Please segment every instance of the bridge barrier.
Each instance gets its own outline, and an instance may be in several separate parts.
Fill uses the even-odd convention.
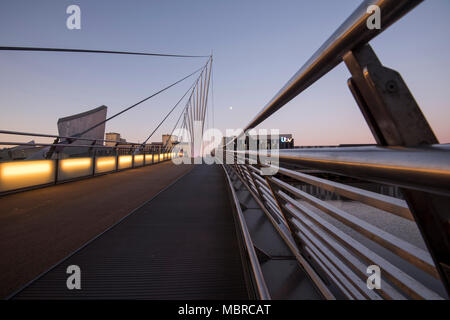
[[[116,172],[123,170],[145,166],[165,161],[171,160],[175,155],[174,153],[159,153],[155,154],[146,154],[124,155],[92,157],[79,157],[59,159],[43,160],[20,160],[0,163],[0,195],[32,188],[46,186],[78,179]]]
[[[144,165],[152,164],[153,162],[154,155],[150,154],[146,154],[145,157],[145,161]]]
[[[54,182],[56,177],[55,173],[57,167],[54,160],[40,160],[36,161],[21,161],[0,163],[0,192],[2,192],[35,186],[48,184]]]
[[[369,207],[376,208],[378,213],[388,215],[395,215],[397,220],[389,220],[403,224],[402,220],[415,221],[409,209],[407,203],[403,200],[384,195],[325,179],[296,170],[279,167],[277,175],[271,176],[262,175],[261,168],[268,166],[258,163],[253,165],[243,152],[230,152],[234,155],[235,163],[225,165],[236,174],[259,205],[265,212],[292,250],[298,254],[298,262],[314,277],[321,274],[328,279],[339,292],[349,299],[442,299],[446,297],[445,290],[440,281],[441,279],[431,256],[427,250],[362,219],[336,206],[331,202],[322,200],[301,190],[298,186],[299,182],[320,187],[345,197],[354,202]],[[383,275],[382,287],[378,290],[369,290],[366,285],[368,275],[366,270],[369,265],[376,265],[380,267]],[[292,246],[289,239],[295,239],[296,247]],[[289,164],[293,163],[292,159],[297,152],[293,151]],[[317,158],[323,156],[318,151]]]
[[[57,176],[59,181],[63,181],[91,175],[93,171],[92,169],[93,167],[94,159],[90,158],[69,158],[60,160],[59,159],[58,172]]]
[[[274,220],[284,218],[299,246],[303,249],[302,254],[312,257],[325,278],[336,285],[349,298],[358,299],[368,293],[358,292],[360,283],[352,283],[355,278],[348,270],[352,270],[360,277],[363,264],[345,266],[344,260],[353,261],[353,254],[358,255],[367,262],[377,261],[386,268],[384,272],[395,289],[380,293],[386,298],[402,298],[394,292],[399,288],[407,297],[431,299],[450,296],[450,256],[449,223],[450,219],[449,146],[440,144],[431,127],[400,73],[382,64],[369,42],[421,3],[423,0],[365,0],[341,25],[247,125],[242,132],[227,143],[227,147],[237,150],[241,137],[260,124],[340,64],[344,63],[351,75],[346,83],[377,144],[377,150],[347,150],[343,148],[335,148],[321,153],[314,150],[307,153],[280,151],[280,162],[296,167],[301,167],[368,181],[392,185],[398,188],[406,202],[399,205],[394,199],[385,202],[378,196],[368,194],[360,190],[353,190],[321,181],[312,176],[302,176],[281,170],[279,176],[261,180],[255,177],[251,168],[246,167],[245,162],[237,163],[234,168],[268,210],[273,210]],[[362,203],[387,208],[395,208],[395,214],[406,220],[414,220],[428,250],[424,252],[345,215],[342,211],[328,206],[288,183],[290,179],[299,179],[303,182],[319,185],[325,190],[343,191],[351,198],[363,199]],[[319,220],[315,210],[319,210],[387,250],[433,277],[437,277],[444,290],[430,290],[424,286],[422,277],[411,277],[406,270],[387,264],[366,247],[327,227],[326,221]],[[379,7],[381,13],[381,28],[369,28],[367,24],[373,6]],[[341,253],[342,246],[350,247],[351,254]],[[320,229],[329,233],[323,237]],[[362,257],[366,252],[369,256]]]
[[[99,174],[111,172],[115,170],[116,168],[117,157],[113,156],[115,157],[101,157],[96,159],[95,174]]]

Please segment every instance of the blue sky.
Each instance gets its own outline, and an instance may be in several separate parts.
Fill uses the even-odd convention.
[[[0,44],[4,46],[29,46],[138,51],[209,55],[212,51],[214,57],[214,94],[215,124],[219,129],[244,127],[362,1],[358,0],[224,1],[156,1],[44,0],[36,1],[0,1]],[[102,105],[108,105],[110,115],[134,103],[200,67],[207,59],[182,59],[130,56],[13,52],[0,52],[0,129],[57,134],[56,122],[58,118],[87,110]],[[430,0],[423,3],[371,43],[384,65],[400,71],[441,142],[450,143],[450,62],[448,58],[450,50],[450,0]],[[346,85],[349,73],[342,64],[259,126],[263,128],[278,128],[284,133],[293,133],[297,145],[321,145],[345,143],[371,143],[373,139]],[[142,141],[193,82],[189,80],[106,124],[108,131],[120,132],[127,140]],[[66,8],[71,4],[80,5],[82,15],[82,30],[67,30],[66,25]],[[159,140],[162,133],[170,132],[179,113],[175,112],[155,135],[154,141]],[[15,137],[8,140],[28,140]]]

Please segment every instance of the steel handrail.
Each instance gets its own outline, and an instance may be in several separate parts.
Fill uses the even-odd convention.
[[[223,168],[231,195],[233,200],[234,205],[237,211],[237,216],[241,231],[242,231],[242,235],[248,256],[255,282],[256,288],[258,292],[258,298],[262,300],[270,300],[271,298],[259,263],[258,258],[253,245],[250,234],[247,227],[240,205],[235,192],[230,178],[225,168]]]
[[[330,209],[332,214],[345,215],[348,219],[353,221],[350,227],[367,239],[378,242],[381,246],[397,255],[409,264],[416,265],[420,269],[438,279],[438,277],[428,253],[417,247],[348,214],[294,187],[273,177],[268,178],[269,184],[275,184],[281,188],[272,195],[266,194],[262,196],[250,190],[251,179],[245,173],[243,169],[237,169],[247,167],[255,173],[261,174],[256,167],[247,164],[239,165],[229,165],[235,172],[252,195],[261,208],[270,207],[270,203],[274,201],[281,204],[282,207],[289,216],[288,218],[294,235],[299,237],[301,243],[309,242],[303,249],[316,259],[318,264],[323,258],[333,258],[333,265],[340,264],[339,270],[353,269],[352,274],[345,274],[353,276],[353,271],[363,280],[366,272],[364,262],[374,262],[382,267],[387,277],[404,293],[413,298],[442,299],[440,295],[412,277],[407,273],[361,243],[353,239],[342,230],[334,226],[316,213],[285,193],[287,192],[296,196],[305,196],[313,202],[307,202],[330,216]],[[349,298],[361,298],[360,292],[370,300],[378,297],[367,295],[359,280],[355,282],[356,276],[353,280],[343,285],[343,293]],[[385,283],[379,293],[385,298],[392,299],[404,299],[403,293]],[[338,256],[323,256],[324,250],[328,251],[329,247],[338,252]],[[340,281],[334,277],[334,270],[328,270],[328,265],[321,263],[327,273],[333,280]],[[361,188],[359,196],[363,197],[365,194]],[[316,256],[318,247],[322,257]],[[277,229],[281,236],[285,235],[282,231]],[[408,253],[400,252],[408,249]],[[281,198],[285,203],[279,203]],[[354,193],[357,188],[353,188]],[[383,239],[379,238],[383,234]],[[351,255],[355,254],[358,258]]]
[[[326,41],[263,108],[245,128],[242,134],[255,127],[266,119],[338,65],[342,61],[345,54],[354,49],[367,43],[381,33],[423,1],[424,0],[365,0],[361,4],[347,19]],[[381,11],[381,29],[368,29],[366,22],[371,14],[367,12],[367,8],[372,5],[377,5]],[[236,139],[232,139],[229,143],[231,143]]]
[[[96,149],[100,148],[105,149],[138,149],[140,148],[136,148],[140,145],[136,145],[131,147],[117,146],[93,145],[81,145],[65,144],[61,144],[55,145],[57,144],[41,143],[37,143],[29,144],[31,143],[11,142],[0,142],[0,145],[12,145],[27,146],[36,147],[40,146],[44,147],[55,146],[63,148],[92,148]]]
[[[280,162],[298,165],[358,178],[393,185],[444,195],[450,195],[450,145],[433,145],[424,147],[411,148],[403,147],[383,147],[377,146],[310,149],[303,149],[277,150],[274,156],[279,156]],[[236,152],[243,159],[246,154],[253,156],[270,157],[270,150],[261,150],[257,151],[226,151],[232,153]]]
[[[129,142],[123,142],[119,140],[118,140],[96,139],[83,137],[69,136],[64,136],[47,134],[35,133],[24,132],[14,131],[4,130],[0,130],[0,134],[19,135],[37,137],[42,137],[55,138],[71,140],[95,141],[102,142],[111,142],[120,144],[141,145],[143,145],[141,143]],[[145,144],[145,146],[149,146],[152,144]]]
[[[359,46],[365,44],[382,32],[399,19],[423,1],[424,0],[366,0],[361,4],[339,28],[333,34],[313,55],[260,112],[247,126],[244,131],[251,129],[262,122],[292,99],[310,86],[324,75],[330,71],[340,63],[346,53]],[[367,19],[371,14],[367,13],[367,8],[372,5],[377,5],[381,11],[381,29],[368,29],[366,23]]]
[[[308,274],[311,279],[315,284],[317,288],[326,299],[330,300],[334,300],[336,299],[329,289],[325,284],[320,276],[316,272],[308,262],[300,253],[299,249],[293,240],[290,234],[286,233],[286,229],[282,227],[282,225],[277,222],[265,206],[262,199],[258,197],[257,192],[253,191],[249,185],[249,181],[244,178],[235,168],[231,168],[236,174],[238,178],[251,194],[258,205],[263,211],[266,216],[270,221],[292,253],[300,264],[305,270]],[[224,165],[224,168],[229,166],[228,165]],[[234,187],[231,185],[232,189]]]

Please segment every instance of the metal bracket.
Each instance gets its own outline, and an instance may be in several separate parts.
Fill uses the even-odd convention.
[[[405,82],[397,71],[384,67],[379,60],[371,47],[368,44],[349,52],[344,57],[344,61],[352,75],[348,82],[349,87],[370,128],[375,139],[379,145],[390,146],[413,146],[439,144],[437,139]],[[449,238],[450,204],[450,198],[425,192],[406,189],[401,190],[419,228],[448,294],[450,295],[450,275],[447,267],[450,263],[450,242]]]
[[[88,154],[91,155],[91,151],[93,150],[93,147],[90,147],[88,150]],[[93,142],[92,140],[91,146],[94,146],[95,145],[97,141],[95,139]]]
[[[258,247],[254,244],[253,245],[255,249],[255,252],[257,256],[259,261],[260,261],[260,264],[262,264],[267,261],[272,259],[272,257],[264,251]]]
[[[59,144],[59,137],[57,137],[56,139],[55,137],[54,143],[53,141],[54,146],[51,146],[48,152],[46,153],[45,158],[47,159],[51,159],[52,156],[56,149],[58,144]]]

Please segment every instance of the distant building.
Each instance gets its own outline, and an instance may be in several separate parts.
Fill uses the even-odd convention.
[[[294,140],[292,136],[292,134],[280,134],[279,150],[280,149],[290,149],[294,148]]]
[[[141,150],[145,151],[156,150],[162,149],[161,150],[165,147],[170,148],[174,145],[178,143],[176,135],[170,139],[171,135],[167,134],[162,134],[162,142],[155,142],[147,143],[146,147]],[[105,141],[105,146],[116,146],[117,142],[112,141],[116,141],[120,142],[120,146],[123,148],[132,148],[136,147],[136,144],[132,144],[131,142],[127,142],[126,139],[121,138],[121,134],[116,132],[110,132],[105,134],[105,140],[111,140],[111,142]]]
[[[110,142],[106,141],[105,144],[107,146],[115,146],[118,141],[120,144],[126,144],[126,139],[121,138],[121,134],[119,133],[111,132],[105,134],[105,140],[108,140],[117,141],[117,142]]]
[[[105,120],[106,120],[107,110],[107,106],[103,106],[81,113],[58,119],[58,131],[60,136],[73,136],[78,134],[84,131]],[[98,139],[102,140],[105,135],[105,125],[104,123],[81,136],[85,138]],[[90,144],[90,142],[83,140],[79,140],[72,143],[73,144]],[[97,142],[97,144],[104,144],[101,142]]]
[[[43,149],[43,147],[38,147],[34,146],[34,140],[27,142],[31,145],[29,146],[25,145],[7,148],[0,149],[0,161],[22,160],[26,159],[32,155]]]
[[[163,147],[165,145],[169,148],[178,141],[176,136],[172,136],[169,134],[163,134],[162,137],[162,143]]]
[[[294,148],[294,140],[292,136],[292,134],[280,134],[277,141],[274,136],[272,141],[272,139],[271,135],[266,135],[267,141],[267,149],[290,149]],[[232,137],[223,137],[222,142],[222,146],[227,144],[231,141],[237,137],[234,136]],[[259,136],[257,141],[258,149],[261,142]],[[247,145],[249,142],[249,136],[247,136],[246,139],[245,144]],[[252,136],[252,140],[256,137]]]
[[[121,137],[120,133],[110,132],[105,134],[105,140],[109,140],[120,141],[120,137]],[[105,145],[109,145],[107,141],[105,144]]]

